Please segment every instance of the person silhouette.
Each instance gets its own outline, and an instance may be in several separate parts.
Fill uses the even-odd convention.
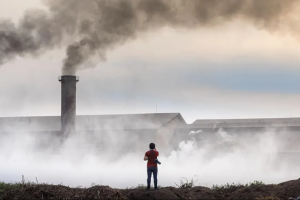
[[[156,150],[155,145],[154,143],[150,143],[149,146],[150,150],[145,153],[144,160],[147,161],[147,177],[148,175],[147,182],[147,190],[151,189],[150,188],[151,180],[152,173],[153,173],[154,185],[154,189],[156,190],[160,190],[157,187],[157,178],[158,170],[157,163],[155,161],[159,155],[159,152]]]

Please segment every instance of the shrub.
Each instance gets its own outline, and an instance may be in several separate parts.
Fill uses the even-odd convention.
[[[195,186],[195,183],[199,180],[194,181],[192,178],[190,182],[189,183],[188,179],[184,178],[182,179],[185,179],[186,182],[185,182],[181,180],[180,181],[179,185],[175,183],[178,188],[191,188]]]

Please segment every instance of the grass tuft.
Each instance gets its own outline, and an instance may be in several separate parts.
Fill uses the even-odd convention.
[[[199,180],[194,181],[193,178],[192,178],[190,182],[187,180],[189,179],[187,179],[183,177],[183,179],[185,179],[185,182],[182,180],[181,179],[179,185],[175,183],[178,188],[182,189],[187,188],[191,188],[195,186],[195,183]]]
[[[36,177],[36,182],[37,183],[28,181],[26,182],[23,174],[22,176],[22,180],[20,182],[8,183],[1,181],[0,182],[0,192],[3,192],[5,190],[10,189],[17,190],[15,189],[20,189],[32,186],[39,185],[37,178]]]
[[[233,183],[229,184],[229,183],[222,185],[213,185],[211,189],[214,190],[218,191],[219,190],[235,189],[243,187],[259,186],[264,185],[266,185],[261,181],[259,181],[255,180],[255,181],[244,184],[237,183]]]

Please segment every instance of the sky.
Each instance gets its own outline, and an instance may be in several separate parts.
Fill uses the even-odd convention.
[[[77,115],[171,112],[180,112],[187,122],[191,123],[198,119],[243,118],[267,118],[300,117],[300,71],[299,67],[300,59],[299,38],[284,32],[271,32],[256,28],[240,19],[210,27],[200,27],[194,30],[176,29],[168,27],[146,32],[118,47],[109,51],[105,62],[95,59],[96,65],[77,72],[79,79],[77,86]],[[29,180],[34,181],[36,176],[41,181],[51,183],[62,183],[74,186],[82,185],[86,186],[94,182],[119,187],[129,187],[145,181],[141,152],[126,155],[113,163],[108,163],[107,155],[98,154],[94,148],[78,153],[72,142],[83,141],[79,138],[73,138],[58,155],[36,151],[33,147],[35,143],[35,137],[28,135],[17,136],[13,135],[0,139],[1,149],[0,160],[5,160],[6,165],[0,165],[1,178],[7,181],[17,181],[23,173]],[[277,151],[279,141],[268,131],[251,141],[232,138],[238,145],[226,155],[221,154],[208,161],[205,156],[215,149],[215,142],[222,144],[229,141],[220,134],[220,141],[209,142],[202,148],[195,147],[193,141],[183,141],[170,155],[160,158],[163,164],[159,173],[162,185],[171,185],[182,177],[190,178],[199,174],[201,186],[231,182],[247,182],[256,179],[271,183],[289,180],[298,176],[298,171],[287,166],[277,169],[265,159],[268,153]],[[0,111],[0,117],[21,116],[37,116],[60,115],[60,83],[57,78],[62,74],[62,61],[65,56],[65,46],[49,51],[38,57],[29,56],[19,57],[0,66]],[[0,1],[0,19],[6,18],[17,22],[27,8],[44,8],[39,0],[12,0],[8,1]],[[110,173],[104,173],[108,169],[115,174],[113,178]],[[129,159],[131,164],[125,164]]]
[[[82,70],[77,73],[80,79],[77,92],[77,114],[102,114],[168,112],[180,112],[189,124],[197,119],[220,118],[253,118],[276,117],[299,117],[300,107],[296,105],[299,101],[300,84],[299,57],[300,53],[298,39],[286,33],[271,33],[264,30],[258,30],[252,26],[240,20],[236,20],[213,27],[204,27],[192,31],[167,27],[155,31],[144,33],[138,38],[108,52],[106,62],[97,61],[97,66]],[[61,73],[62,60],[66,51],[62,48],[53,50],[38,57],[20,57],[1,66],[1,79],[0,91],[2,97],[0,101],[1,116],[60,115],[60,85],[57,78]],[[17,21],[27,8],[44,8],[38,0],[25,0],[21,2],[13,1],[0,1],[0,17]]]

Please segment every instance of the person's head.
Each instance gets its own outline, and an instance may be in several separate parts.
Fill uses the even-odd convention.
[[[154,143],[150,143],[149,146],[150,149],[155,149],[155,144]]]

